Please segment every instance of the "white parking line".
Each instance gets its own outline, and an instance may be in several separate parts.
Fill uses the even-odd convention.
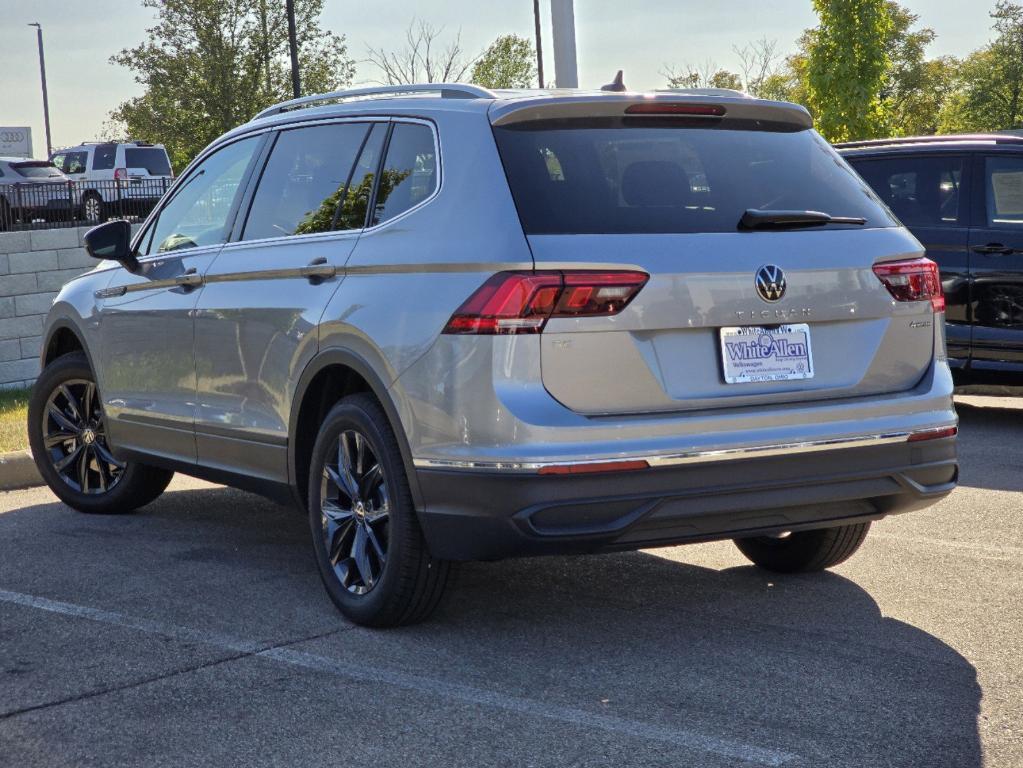
[[[484,706],[646,740],[651,740],[758,765],[780,766],[797,758],[794,754],[701,734],[690,730],[617,717],[441,680],[362,664],[356,667],[337,660],[284,647],[268,648],[256,642],[74,604],[0,589],[0,602],[13,604],[191,642],[199,642],[226,650],[246,653],[280,663],[325,673],[351,680],[376,683],[479,706]]]

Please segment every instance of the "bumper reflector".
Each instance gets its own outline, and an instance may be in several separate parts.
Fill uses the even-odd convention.
[[[542,467],[538,473],[542,475],[569,475],[639,470],[649,468],[648,462],[644,460],[631,460],[627,461],[606,462],[564,465],[555,465]]]
[[[947,427],[924,430],[910,433],[906,442],[914,442],[952,437],[956,436],[958,432],[958,426]]]

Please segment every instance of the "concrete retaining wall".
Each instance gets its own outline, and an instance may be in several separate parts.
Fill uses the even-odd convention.
[[[95,266],[97,262],[86,254],[82,244],[82,237],[89,227],[0,233],[0,389],[31,385],[39,372],[40,336],[44,318],[60,288],[66,281]]]

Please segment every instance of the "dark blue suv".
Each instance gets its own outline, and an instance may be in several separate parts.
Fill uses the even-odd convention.
[[[950,363],[962,381],[1021,383],[1023,371],[1023,137],[1000,134],[900,138],[838,144],[837,148],[927,249],[927,256],[939,264],[946,299],[947,343]]]

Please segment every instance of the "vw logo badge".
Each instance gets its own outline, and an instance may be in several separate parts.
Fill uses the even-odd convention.
[[[775,265],[764,265],[757,271],[755,280],[757,292],[764,301],[775,302],[783,298],[786,288],[786,283],[783,270]]]

